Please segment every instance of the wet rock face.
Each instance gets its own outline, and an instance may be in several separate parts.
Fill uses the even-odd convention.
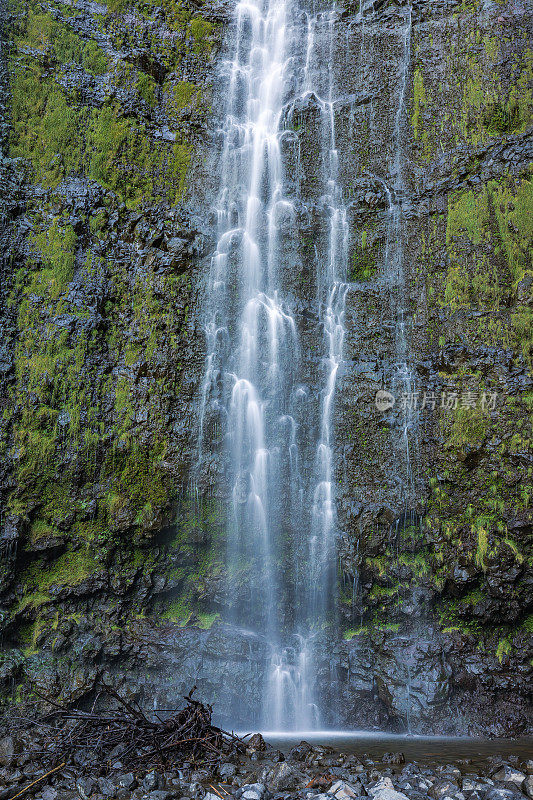
[[[208,420],[213,452],[197,485],[189,480],[196,447],[198,398],[204,365],[203,295],[215,224],[208,211],[217,185],[217,122],[222,113],[218,66],[231,9],[226,3],[188,4],[181,15],[171,1],[151,10],[85,4],[69,19],[55,7],[31,6],[24,20],[14,13],[1,35],[15,44],[18,63],[0,65],[1,102],[11,108],[11,131],[2,128],[0,400],[3,414],[1,447],[0,618],[6,650],[0,680],[10,698],[29,676],[41,687],[75,700],[90,691],[98,668],[125,679],[133,695],[164,708],[193,684],[237,719],[252,720],[263,690],[264,643],[247,633],[218,623],[228,605],[224,567],[227,488],[220,484],[224,461],[220,420]],[[337,724],[405,728],[433,732],[519,734],[528,728],[532,584],[527,571],[531,532],[531,321],[530,208],[530,19],[521,6],[415,2],[406,52],[407,6],[344,3],[335,25],[332,65],[339,100],[334,106],[339,167],[351,228],[344,364],[337,384],[335,423],[340,575],[338,640],[325,646],[318,679],[332,687]],[[399,304],[387,278],[391,191],[401,208],[399,227],[407,353],[418,404],[407,435],[415,491],[406,499],[407,468],[401,396],[385,411],[375,405],[377,390],[394,391]],[[312,141],[320,134],[317,96],[307,95],[290,110],[300,150],[285,142],[288,169],[310,193],[317,168]],[[319,335],[311,254],[299,273],[288,272],[306,350],[309,385],[319,369],[320,354],[310,347]],[[311,251],[320,207],[298,208],[299,252]],[[251,590],[242,574],[242,598]],[[396,193],[398,165],[404,180]]]
[[[400,166],[404,179],[400,231],[406,300],[407,360],[416,374],[413,397],[396,396],[394,407],[381,410],[374,401],[378,390],[394,392],[396,302],[386,287],[387,216],[377,187],[363,193],[352,176],[363,170],[391,185],[398,166],[391,129],[397,112],[407,16],[390,5],[367,17],[365,31],[353,24],[346,42],[339,36],[338,68],[354,97],[369,91],[373,102],[350,112],[339,106],[339,151],[347,185],[353,186],[353,222],[359,238],[352,256],[357,267],[347,301],[347,361],[337,401],[338,495],[343,581],[340,609],[348,642],[341,666],[348,715],[379,698],[384,716],[409,722],[417,730],[490,730],[501,734],[530,725],[521,676],[529,673],[531,587],[525,567],[531,532],[530,502],[521,495],[522,476],[529,483],[523,449],[531,434],[526,399],[531,385],[530,360],[517,322],[529,318],[531,297],[518,288],[528,279],[527,243],[511,218],[531,192],[526,163],[532,142],[528,133],[529,103],[515,108],[509,70],[511,63],[526,71],[527,52],[513,47],[504,30],[528,28],[526,18],[507,8],[497,19],[483,7],[454,16],[453,7],[413,5],[406,102],[400,128]],[[406,492],[408,474],[396,434],[407,417],[401,402],[411,408],[408,444],[416,489],[411,500]],[[481,74],[495,94],[474,100],[472,92]],[[366,129],[374,146],[365,152]],[[513,272],[519,281],[513,289],[508,280]],[[503,255],[516,247],[516,260]],[[457,77],[467,75],[469,91]],[[485,715],[490,701],[494,713]]]

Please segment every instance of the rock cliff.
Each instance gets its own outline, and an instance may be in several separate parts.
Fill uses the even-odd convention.
[[[2,120],[1,278],[0,439],[2,691],[6,702],[25,698],[30,682],[71,700],[89,695],[98,670],[117,676],[144,701],[164,706],[194,682],[210,701],[241,700],[250,721],[259,702],[261,642],[224,624],[224,527],[226,495],[220,483],[215,429],[212,461],[197,483],[189,478],[196,451],[199,394],[205,357],[202,309],[215,225],[210,209],[217,183],[218,127],[222,111],[220,68],[231,33],[232,6],[207,0],[111,2],[13,0],[2,9],[1,94]],[[326,652],[320,674],[340,695],[338,723],[440,733],[517,734],[532,731],[527,702],[532,678],[533,586],[531,576],[533,355],[531,126],[533,62],[531,9],[517,0],[469,2],[415,0],[411,7],[391,1],[338,6],[332,67],[346,101],[335,106],[341,180],[349,205],[351,274],[346,304],[346,353],[335,409],[337,510],[339,519],[338,641]],[[403,69],[406,115],[400,142],[404,176],[401,236],[407,345],[417,394],[401,398],[393,386],[399,301],[382,276],[386,249],[392,245],[388,207]],[[314,97],[308,96],[289,121],[299,139],[302,182],[313,180]],[[409,441],[413,491],[407,506],[400,485],[404,452],[398,437],[406,407],[417,417]],[[313,279],[306,270],[293,276],[293,290],[313,341]],[[297,244],[301,254],[313,248],[313,219]],[[383,411],[374,402],[378,391],[392,392],[396,403]],[[318,369],[320,354],[310,350],[310,369]],[[406,10],[412,23],[406,50]]]

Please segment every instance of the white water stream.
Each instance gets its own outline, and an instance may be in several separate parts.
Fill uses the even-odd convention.
[[[233,58],[225,62],[227,103],[222,135],[221,182],[217,201],[218,243],[212,259],[206,331],[208,350],[201,408],[200,459],[209,451],[205,419],[215,415],[225,429],[232,510],[228,524],[228,575],[235,582],[232,621],[266,636],[271,654],[265,669],[264,707],[259,722],[274,729],[314,729],[321,723],[320,693],[317,687],[318,635],[334,618],[336,528],[332,420],[336,383],[343,356],[348,228],[339,180],[335,130],[335,93],[332,64],[335,9],[320,15],[304,14],[292,0],[242,0],[237,4]],[[301,265],[293,250],[298,234],[298,218],[308,203],[320,204],[321,228],[313,259],[318,345],[322,352],[313,386],[302,381],[307,353],[302,353],[301,326],[291,288],[290,264]],[[284,159],[284,145],[298,146],[298,137],[290,125],[293,105],[311,100],[318,115],[320,173],[314,198],[302,198]],[[330,49],[325,75],[317,62],[317,52],[327,56]],[[236,584],[239,578],[247,587],[244,599]],[[302,419],[314,420],[304,432]]]

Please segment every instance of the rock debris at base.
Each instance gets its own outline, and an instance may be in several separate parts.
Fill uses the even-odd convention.
[[[356,800],[520,800],[533,797],[533,759],[523,761],[517,756],[489,756],[474,763],[471,758],[457,759],[452,763],[406,761],[402,753],[385,753],[381,758],[358,754],[345,754],[327,746],[313,746],[303,741],[285,754],[255,737],[258,747],[249,747],[246,753],[208,768],[186,762],[157,769],[126,771],[120,759],[121,747],[116,748],[107,764],[100,762],[92,752],[77,752],[68,764],[23,795],[38,800],[175,800],[222,800]],[[49,765],[41,754],[53,752],[53,744],[43,736],[25,732],[0,739],[0,800],[9,800],[48,772]]]

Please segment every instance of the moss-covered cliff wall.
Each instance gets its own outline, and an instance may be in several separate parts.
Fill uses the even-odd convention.
[[[395,322],[378,280],[387,234],[382,187],[369,185],[373,209],[363,196],[353,218],[365,247],[355,255],[358,265],[371,255],[378,275],[364,276],[351,295],[350,353],[358,367],[357,402],[353,403],[353,378],[344,380],[338,437],[344,442],[339,471],[345,536],[342,558],[345,588],[340,602],[349,643],[345,664],[356,694],[363,686],[369,698],[381,697],[388,709],[429,719],[455,714],[457,726],[476,728],[475,717],[486,721],[477,729],[499,733],[528,726],[528,678],[531,674],[532,595],[531,590],[531,312],[533,186],[531,172],[531,21],[525,10],[513,4],[414,4],[409,66],[408,108],[401,146],[407,177],[402,236],[409,346],[416,377],[415,395],[405,399],[418,421],[409,437],[417,499],[408,509],[400,505],[393,431],[402,413],[380,413],[373,402],[377,389],[391,389],[394,355],[390,334]],[[395,29],[396,14],[388,4],[365,32],[370,61],[357,88],[369,92],[376,106],[365,106],[355,126],[376,142],[369,153],[355,143],[351,158],[385,180],[392,161],[390,129],[397,90],[391,89],[391,101],[377,99],[388,75],[397,75],[403,41]],[[351,52],[362,46],[357,34]]]
[[[4,642],[3,686],[10,691],[34,669],[41,677],[48,662],[72,675],[117,653],[122,627],[145,614],[169,583],[176,587],[187,573],[191,555],[173,547],[175,512],[186,485],[195,423],[191,408],[203,363],[202,342],[194,314],[199,281],[196,265],[205,248],[202,234],[182,202],[189,192],[189,176],[204,170],[205,120],[209,114],[211,57],[220,40],[220,21],[212,10],[181,2],[102,5],[11,3],[3,22],[9,49],[4,69],[7,122],[4,159],[2,298],[3,317],[2,456],[2,622]],[[159,556],[165,564],[161,574],[153,575]],[[89,646],[82,638],[91,631]]]
[[[213,2],[17,3],[4,12],[3,36],[11,44],[0,74],[7,119],[3,129],[0,400],[3,430],[0,442],[2,689],[6,699],[25,696],[29,680],[71,699],[89,693],[98,669],[118,674],[141,696],[171,698],[194,681],[215,701],[235,690],[253,706],[261,687],[254,667],[261,645],[217,623],[224,610],[224,495],[216,483],[217,459],[198,487],[189,480],[196,439],[197,402],[204,362],[201,298],[214,229],[207,209],[216,180],[211,167],[222,100],[212,88],[231,10]],[[531,19],[519,3],[415,2],[402,145],[408,187],[402,226],[410,356],[417,376],[419,423],[412,441],[417,500],[406,510],[397,487],[394,440],[397,417],[386,418],[374,405],[376,390],[389,388],[394,360],[394,302],[382,281],[388,220],[383,184],[389,175],[406,13],[401,5],[345,6],[339,15],[334,58],[338,84],[350,101],[336,111],[341,174],[350,205],[352,274],[347,303],[346,368],[340,381],[336,411],[338,513],[343,536],[339,547],[339,641],[334,654],[348,724],[402,726],[409,715],[420,730],[514,734],[527,729],[532,621],[531,549],[533,356],[532,263]],[[312,181],[314,152],[305,135],[312,126],[312,109],[301,108],[301,171]],[[305,305],[312,302],[308,276],[294,276],[295,293]],[[322,673],[331,677],[331,656]]]

